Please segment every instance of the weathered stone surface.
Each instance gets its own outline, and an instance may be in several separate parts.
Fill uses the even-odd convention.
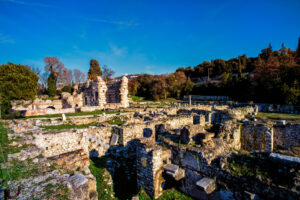
[[[196,185],[202,190],[206,192],[207,194],[212,193],[215,189],[216,188],[215,184],[215,180],[210,178],[205,177],[205,178],[200,179],[202,180],[197,181]]]
[[[189,130],[185,127],[181,129],[180,134],[180,141],[184,144],[188,144],[190,141],[190,134]]]
[[[113,134],[110,141],[110,145],[117,145],[118,143],[119,136],[117,134]]]

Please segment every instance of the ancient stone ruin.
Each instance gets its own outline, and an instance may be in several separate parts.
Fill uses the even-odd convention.
[[[22,111],[24,116],[29,116],[51,114],[72,113],[78,111],[90,111],[111,108],[113,109],[126,108],[129,106],[128,94],[128,79],[124,76],[118,79],[114,79],[108,82],[104,82],[99,75],[96,80],[88,80],[87,82],[74,85],[74,91],[72,95],[66,92],[62,92],[60,100],[48,100],[36,99],[32,102],[28,101],[12,101],[13,108],[12,109],[16,111]]]
[[[62,117],[54,118],[30,118],[23,120],[13,120],[8,122],[8,128],[13,131],[7,134],[12,146],[23,147],[21,151],[8,155],[9,162],[15,162],[26,163],[27,169],[32,175],[14,180],[9,183],[12,187],[23,184],[23,189],[20,195],[20,199],[56,199],[52,195],[60,195],[60,188],[65,188],[68,198],[81,200],[90,199],[138,199],[141,189],[153,199],[163,198],[165,193],[172,187],[194,199],[230,199],[300,199],[300,161],[297,155],[288,153],[288,149],[300,147],[299,131],[300,127],[299,123],[290,122],[283,125],[276,122],[268,123],[252,120],[258,112],[257,106],[238,106],[210,104],[196,105],[174,104],[161,107],[154,105],[128,106],[127,91],[127,80],[124,76],[122,80],[106,84],[99,78],[95,81],[79,84],[77,90],[65,100],[71,108],[104,107],[108,104],[121,104],[128,108],[113,114],[90,116],[68,116],[63,121]],[[101,170],[101,179],[94,171],[95,162]],[[53,194],[46,193],[55,184],[60,187],[51,190]],[[82,95],[82,101],[76,102],[76,99]]]

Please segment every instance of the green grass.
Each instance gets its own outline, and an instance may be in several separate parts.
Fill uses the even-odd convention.
[[[288,120],[298,122],[300,122],[300,114],[293,114],[277,113],[271,113],[259,112],[256,117],[263,120],[273,120],[277,121],[282,120]]]
[[[7,133],[11,131],[6,129],[5,130],[4,122],[0,122],[0,143],[1,147],[0,152],[0,163],[1,167],[0,168],[0,179],[4,179],[4,186],[7,186],[7,181],[11,180],[10,179],[8,173],[9,173],[12,180],[17,180],[23,178],[27,178],[34,174],[38,174],[38,164],[31,163],[29,159],[27,162],[22,162],[16,159],[12,159],[9,163],[10,164],[7,163],[8,159],[8,154],[18,153],[19,152],[23,149],[29,147],[27,144],[22,145],[21,147],[8,145],[12,142],[8,140]]]
[[[157,199],[158,200],[188,200],[192,200],[192,198],[184,194],[173,188],[174,189],[169,189],[165,191],[164,192],[162,196]],[[138,195],[140,200],[152,200],[146,192],[142,189],[139,193]]]
[[[122,125],[127,121],[124,121],[118,117],[115,117],[109,121],[107,122],[111,125]]]
[[[106,200],[115,199],[113,194],[114,194],[113,190],[113,186],[107,184],[108,177],[106,177],[107,173],[110,173],[106,171],[105,166],[107,159],[106,157],[101,157],[99,158],[94,158],[90,159],[90,164],[89,169],[96,179],[97,185],[98,199],[100,200],[104,199]]]

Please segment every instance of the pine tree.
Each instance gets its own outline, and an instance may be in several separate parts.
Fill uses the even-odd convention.
[[[300,58],[300,38],[299,36],[298,46],[296,52],[296,57],[299,58]]]
[[[99,64],[97,60],[93,59],[91,59],[90,64],[90,68],[88,74],[88,79],[92,80],[96,80],[97,78],[97,76],[102,76],[102,72]]]
[[[52,72],[49,76],[47,81],[48,87],[48,93],[49,97],[54,97],[56,93],[56,88],[57,76]]]

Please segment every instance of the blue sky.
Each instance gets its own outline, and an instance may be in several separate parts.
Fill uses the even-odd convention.
[[[267,47],[270,42],[274,49],[279,49],[283,41],[287,47],[295,49],[300,35],[300,0],[272,0],[268,1],[256,0],[194,0],[156,0],[121,0],[117,1],[111,0],[98,1],[54,0],[0,0],[0,64],[9,62],[32,65],[43,68],[43,57],[48,56],[56,56],[64,63],[67,68],[73,69],[77,68],[84,72],[88,71],[90,58],[97,59],[101,66],[106,65],[116,71],[116,75],[139,73],[148,73],[157,74],[174,72],[178,67],[194,66],[204,61],[217,58],[226,59],[245,54],[249,57],[257,56],[261,49]]]

